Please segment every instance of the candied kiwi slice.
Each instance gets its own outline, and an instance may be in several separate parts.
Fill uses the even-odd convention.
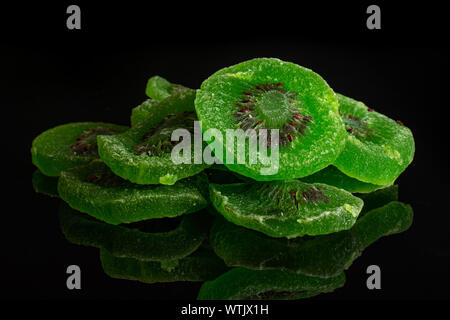
[[[156,75],[150,78],[147,83],[146,88],[146,95],[152,99],[157,100],[163,100],[173,94],[187,89],[187,88],[181,85],[171,83],[164,78]]]
[[[100,257],[103,269],[106,274],[113,278],[120,279],[133,280],[145,283],[157,283],[183,281],[190,281],[194,282],[210,280],[215,278],[228,270],[224,262],[213,253],[211,249],[201,247],[190,255],[178,260],[162,261],[144,261],[136,259],[123,257],[116,257],[107,250],[103,249],[100,250]]]
[[[131,118],[131,125],[132,127],[141,122],[145,120],[149,114],[152,108],[159,103],[161,102],[158,100],[147,99],[144,102],[132,109]]]
[[[218,211],[228,220],[238,225],[264,233],[272,237],[281,237],[292,238],[305,235],[315,235],[326,234],[348,229],[353,226],[363,205],[363,201],[344,190],[318,183],[309,184],[296,180],[284,180],[286,181],[254,182],[222,185],[216,184],[210,184],[210,195],[213,206]]]
[[[222,162],[231,170],[259,181],[291,179],[307,176],[326,167],[335,161],[342,149],[345,142],[345,130],[338,113],[338,101],[333,91],[321,77],[312,71],[298,65],[272,58],[257,58],[220,70],[204,81],[197,93],[195,104],[197,114],[204,130],[215,128],[221,132],[222,137],[216,137],[223,148],[223,156],[230,154],[235,163]],[[261,161],[250,161],[248,154],[243,164],[237,163],[239,142],[226,143],[226,129],[255,130],[261,140],[261,129],[279,129],[279,142],[274,139],[279,148],[279,164]],[[272,147],[272,135],[268,135],[267,141],[260,142],[263,146]],[[245,139],[245,150],[249,150],[249,139]],[[271,164],[274,170],[265,172],[261,169],[267,169]]]
[[[148,261],[161,261],[181,259],[189,255],[198,249],[207,236],[211,223],[209,214],[202,211],[175,218],[157,219],[149,220],[126,225],[112,225],[95,219],[90,216],[70,208],[66,203],[62,203],[59,210],[59,221],[61,230],[68,241],[75,244],[105,249],[116,257],[125,257]]]
[[[158,76],[152,76],[147,83],[146,94],[152,99],[148,99],[141,104],[136,107],[132,109],[131,120],[131,125],[133,126],[142,121],[149,115],[151,109],[161,101],[173,94],[187,89],[189,89],[181,85],[169,83],[166,79]]]
[[[98,219],[111,224],[129,223],[148,219],[168,217],[175,217],[180,215],[197,211],[205,207],[208,203],[199,189],[198,185],[206,183],[207,179],[204,174],[179,182],[171,186],[161,185],[140,185],[134,184],[117,176],[100,160],[94,160],[90,164],[63,171],[58,182],[58,192],[61,198],[69,204],[72,208],[88,214]]]
[[[41,172],[48,176],[59,176],[60,172],[64,170],[88,163],[94,159],[98,159],[97,146],[97,135],[114,135],[125,131],[128,127],[113,124],[97,122],[80,122],[78,123],[70,123],[61,125],[45,131],[35,138],[32,143],[31,151],[33,164],[38,167]]]
[[[345,274],[342,273],[335,277],[325,278],[311,277],[285,270],[252,270],[240,267],[231,269],[214,280],[205,282],[200,289],[197,299],[200,300],[292,300],[310,297],[323,293],[331,292],[345,284]]]
[[[171,135],[174,129],[185,129],[189,131],[194,127],[195,114],[193,110],[193,103],[195,96],[195,90],[185,89],[173,94],[152,107],[146,119],[122,134],[114,136],[98,136],[99,156],[111,169],[117,175],[134,183],[141,184],[163,184],[172,185],[178,180],[192,176],[204,170],[209,165],[202,163],[196,165],[194,157],[194,142],[192,145],[190,162],[177,164],[172,161],[171,155],[172,147],[183,142],[171,141]]]
[[[348,137],[347,137],[344,149],[337,159],[334,164],[338,169],[347,175],[356,179],[366,182],[381,185],[391,185],[395,180],[406,168],[413,160],[415,148],[414,139],[411,131],[399,121],[395,121],[377,112],[360,102],[337,93],[340,106],[340,113],[346,128]]]
[[[279,269],[289,270],[306,275],[325,278],[338,275],[352,264],[361,254],[366,247],[382,237],[407,230],[412,223],[412,210],[410,206],[394,201],[371,211],[359,218],[351,229],[327,235],[312,237],[304,237],[292,239],[275,239],[258,232],[237,226],[221,218],[217,218],[210,232],[210,242],[216,254],[224,260],[228,266],[240,266],[256,270]]]
[[[334,186],[348,191],[352,193],[369,193],[379,189],[385,188],[386,186],[377,185],[357,180],[346,175],[334,166],[331,165],[326,168],[319,171],[307,177],[301,178],[301,182],[302,181],[309,183],[322,183]]]

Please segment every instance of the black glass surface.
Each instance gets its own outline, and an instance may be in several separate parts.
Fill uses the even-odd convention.
[[[160,75],[176,83],[198,89],[203,80],[218,69],[254,57],[275,57],[297,63],[318,72],[334,90],[364,102],[378,111],[404,123],[413,131],[416,145],[416,154],[413,162],[395,183],[399,185],[399,200],[412,206],[415,215],[412,226],[405,232],[384,238],[368,247],[346,272],[346,285],[331,293],[315,296],[311,300],[397,300],[412,299],[425,300],[448,299],[450,261],[448,199],[450,190],[447,160],[449,104],[448,97],[449,51],[445,42],[448,34],[441,23],[439,8],[417,9],[383,7],[383,26],[379,33],[372,33],[365,29],[365,7],[303,7],[303,14],[287,13],[274,19],[274,23],[264,23],[274,12],[258,9],[255,17],[232,6],[193,18],[183,5],[172,15],[160,8],[82,6],[84,23],[80,32],[71,32],[65,29],[65,5],[9,9],[12,18],[4,20],[1,56],[3,132],[2,169],[3,179],[2,242],[2,295],[9,298],[26,298],[89,299],[93,298],[142,299],[195,299],[202,283],[178,282],[147,285],[136,281],[112,279],[103,272],[97,248],[78,246],[67,241],[61,231],[58,219],[59,200],[34,192],[32,185],[32,175],[35,169],[31,163],[30,148],[32,139],[44,130],[59,124],[78,121],[101,121],[128,125],[131,109],[143,101],[146,81],[151,75]],[[82,290],[68,290],[66,286],[66,267],[73,264],[79,265],[82,271]],[[368,290],[366,284],[368,265],[379,265],[382,273],[382,290]],[[413,21],[424,21],[420,26]]]

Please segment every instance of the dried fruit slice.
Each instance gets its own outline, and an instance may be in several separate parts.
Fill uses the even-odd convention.
[[[275,239],[258,232],[237,226],[221,218],[216,219],[210,233],[210,242],[216,254],[224,260],[228,266],[240,266],[256,270],[279,269],[288,270],[306,275],[325,278],[335,276],[348,268],[367,246],[384,236],[402,232],[410,227],[412,220],[412,210],[410,206],[397,202],[391,202],[377,209],[373,210],[358,219],[352,229],[322,236],[290,239]]]
[[[151,109],[161,101],[173,94],[190,89],[181,85],[169,83],[166,79],[158,76],[154,76],[148,80],[146,90],[146,94],[152,99],[148,99],[141,104],[136,107],[132,109],[131,122],[132,126],[134,126],[138,123],[143,121],[150,113]]]
[[[365,182],[381,185],[391,185],[395,180],[406,168],[413,160],[415,148],[413,135],[410,130],[399,121],[395,121],[367,107],[363,103],[339,94],[337,94],[340,106],[340,113],[345,125],[348,135],[344,149],[337,159],[334,164],[339,170],[349,176]]]
[[[89,246],[107,250],[117,257],[125,257],[148,261],[161,261],[177,259],[182,259],[198,249],[206,237],[210,227],[210,216],[203,211],[174,218],[149,220],[126,225],[112,225],[95,219],[87,215],[71,209],[67,204],[63,203],[60,208],[59,213],[60,228],[68,241],[78,245]]]
[[[43,174],[42,173],[38,168],[33,174],[32,177],[32,184],[35,191],[42,194],[52,197],[54,197],[58,198],[59,196],[57,190],[57,184],[58,178],[56,177],[50,177]]]
[[[221,259],[216,256],[211,250],[200,247],[201,248],[190,255],[179,260],[165,261],[158,262],[154,261],[143,261],[131,258],[121,258],[113,255],[105,249],[100,250],[100,258],[104,272],[110,277],[120,279],[134,280],[145,283],[173,282],[178,281],[202,281],[214,279],[228,269]]]
[[[174,146],[180,142],[171,141],[172,132],[176,129],[185,129],[190,132],[194,130],[194,123],[196,116],[193,110],[193,103],[195,95],[195,90],[185,89],[170,96],[152,107],[146,119],[122,134],[114,136],[98,136],[99,154],[102,159],[111,169],[117,175],[132,182],[139,184],[173,184],[178,180],[195,175],[209,166],[205,163],[195,164],[194,142],[191,148],[191,156],[183,163],[173,163],[171,156],[171,152]]]
[[[360,181],[356,179],[350,177],[346,175],[340,171],[334,166],[328,166],[328,167],[309,176],[300,179],[303,181],[309,183],[322,183],[337,187],[348,191],[352,193],[369,193],[379,189],[385,188],[386,186],[377,185]]]
[[[343,273],[335,277],[327,278],[328,279],[307,276],[284,270],[251,270],[244,268],[234,268],[214,280],[205,282],[200,289],[198,296],[198,300],[291,300],[305,298],[317,295],[321,293],[331,292],[345,284],[345,274]]]
[[[291,238],[306,235],[315,235],[326,234],[351,228],[355,222],[363,205],[363,201],[344,190],[323,184],[309,184],[296,180],[287,180],[283,181],[246,183],[222,185],[210,184],[210,196],[215,209],[221,213],[226,219],[238,225],[259,231],[273,237],[284,237]]]
[[[165,79],[159,76],[153,76],[148,80],[146,88],[146,95],[151,98],[157,100],[163,100],[173,94],[180,91],[187,89],[187,88],[181,85],[171,83]]]
[[[221,132],[222,137],[215,137],[219,144],[224,148],[223,153],[225,160],[228,153],[234,160],[234,164],[222,161],[229,169],[259,181],[290,179],[304,177],[322,169],[334,162],[341,151],[345,142],[345,130],[338,113],[338,103],[334,92],[320,76],[310,70],[294,64],[271,58],[261,58],[251,60],[220,70],[203,82],[195,100],[195,107],[204,131],[215,128]],[[265,172],[260,170],[270,165],[258,160],[254,165],[247,153],[245,163],[239,164],[238,159],[243,156],[235,139],[227,146],[226,129],[253,129],[258,133],[263,129],[279,129],[279,141],[272,141],[271,137],[260,141],[264,147],[279,143],[279,165],[272,163],[273,171]],[[248,138],[245,143],[245,150],[249,150]]]
[[[88,165],[67,170],[62,172],[58,182],[58,192],[61,198],[73,208],[111,224],[127,223],[156,218],[173,217],[197,211],[205,207],[207,202],[197,186],[208,182],[204,174],[177,183],[172,186],[156,185],[136,185],[117,176],[100,160],[94,160]]]
[[[156,105],[160,103],[160,101],[158,100],[147,99],[146,101],[132,109],[131,120],[131,126],[133,127],[137,124],[145,120],[148,115],[149,115],[152,108]]]
[[[59,176],[61,171],[80,165],[86,164],[93,160],[98,158],[97,147],[97,135],[114,135],[125,131],[127,127],[107,123],[95,122],[81,122],[79,123],[71,123],[58,126],[43,132],[33,140],[31,151],[33,164],[37,166],[43,174],[50,176]]]

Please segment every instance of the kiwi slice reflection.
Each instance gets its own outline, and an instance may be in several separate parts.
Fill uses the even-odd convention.
[[[229,269],[221,259],[216,256],[211,249],[201,247],[190,255],[178,260],[152,261],[144,261],[131,258],[117,257],[113,255],[108,251],[104,249],[100,250],[100,258],[104,272],[110,277],[120,279],[134,280],[146,283],[185,281],[201,281],[210,280],[215,278]]]
[[[35,170],[32,176],[32,184],[35,191],[42,194],[52,197],[59,197],[57,190],[58,177],[52,177],[44,175],[38,168],[37,170]]]
[[[125,225],[111,225],[95,219],[85,214],[73,210],[67,204],[62,203],[59,212],[60,227],[67,240],[75,244],[105,249],[118,257],[127,257],[147,261],[156,261],[180,259],[194,252],[202,243],[206,237],[210,227],[210,215],[204,212],[199,212],[176,218],[151,220]]]
[[[335,277],[325,278],[311,277],[285,270],[252,270],[240,267],[231,269],[214,280],[205,282],[200,289],[198,296],[198,300],[292,300],[310,297],[322,293],[331,292],[345,284],[345,275],[342,273]]]
[[[398,200],[398,185],[391,185],[391,186],[374,191],[374,192],[362,194],[354,194],[365,202],[360,214],[360,218],[364,214],[372,210],[385,205],[390,202]]]
[[[348,268],[367,246],[384,236],[402,232],[408,229],[412,222],[413,216],[412,208],[408,205],[395,201],[371,211],[360,217],[352,229],[328,235],[290,239],[275,239],[254,231],[234,225],[221,218],[216,219],[210,234],[210,241],[217,255],[221,257],[229,266],[240,266],[257,270],[274,269],[283,269],[307,275],[325,278],[335,276]]]

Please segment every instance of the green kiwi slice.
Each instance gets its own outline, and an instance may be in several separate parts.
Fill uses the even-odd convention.
[[[58,178],[56,177],[52,177],[44,175],[38,168],[37,170],[35,170],[32,176],[32,184],[35,191],[35,192],[43,194],[52,197],[59,197],[57,190],[57,186]]]
[[[410,130],[399,121],[395,121],[377,112],[360,102],[337,93],[338,100],[340,105],[340,113],[346,128],[348,137],[347,137],[344,149],[337,159],[334,164],[338,169],[347,175],[356,179],[373,184],[384,185],[391,185],[395,180],[406,168],[413,160],[415,148],[414,139]]]
[[[149,220],[126,225],[111,225],[74,210],[63,202],[59,210],[59,221],[62,232],[68,241],[75,244],[105,249],[116,257],[125,257],[148,261],[162,261],[178,259],[182,259],[198,249],[207,236],[211,224],[210,215],[203,211],[174,218]]]
[[[200,300],[292,300],[310,297],[323,293],[331,292],[345,284],[345,274],[342,273],[335,277],[325,278],[311,277],[285,270],[252,270],[240,267],[231,269],[214,280],[205,282],[200,289],[197,299]]]
[[[94,159],[98,158],[97,147],[97,135],[114,135],[125,131],[127,127],[113,124],[97,122],[81,122],[79,123],[70,123],[58,126],[43,132],[33,140],[31,150],[33,164],[44,174],[48,176],[59,176],[61,171],[80,165],[86,164]]]
[[[153,106],[145,120],[137,124],[129,130],[116,136],[98,136],[99,155],[102,159],[111,169],[117,175],[134,183],[141,184],[164,184],[171,185],[181,179],[195,175],[205,169],[209,165],[195,161],[195,152],[192,151],[190,161],[178,164],[172,161],[171,154],[172,148],[180,142],[170,141],[173,130],[183,128],[193,132],[196,118],[193,105],[195,90],[185,89],[175,93]],[[194,142],[191,147],[194,149]]]
[[[216,219],[210,233],[210,242],[216,254],[224,260],[228,266],[240,266],[256,270],[279,269],[287,270],[311,276],[326,278],[336,276],[349,267],[357,257],[359,257],[366,247],[381,237],[405,231],[411,225],[413,214],[410,206],[397,202],[392,202],[379,208],[372,210],[362,217],[360,217],[351,229],[327,235],[289,239],[275,239],[258,232],[237,226],[220,217]]]
[[[190,255],[178,260],[162,261],[144,261],[131,258],[117,257],[113,255],[108,251],[104,249],[100,249],[100,257],[103,269],[106,274],[113,278],[120,279],[133,280],[149,284],[153,283],[157,283],[181,281],[190,281],[194,282],[210,280],[215,278],[228,270],[224,262],[213,253],[212,250],[201,247]]]
[[[175,217],[180,215],[197,211],[207,206],[207,201],[197,186],[201,184],[207,184],[207,177],[202,174],[177,183],[171,186],[159,185],[140,185],[134,184],[117,176],[100,160],[94,160],[90,164],[63,171],[58,182],[58,192],[61,198],[73,208],[86,213],[98,219],[111,224],[129,223],[148,219],[168,217]]]
[[[132,109],[131,118],[131,126],[133,127],[137,124],[145,120],[150,113],[151,109],[156,105],[160,103],[160,101],[158,100],[146,99],[144,102]]]
[[[146,90],[146,95],[152,99],[157,100],[163,100],[173,94],[181,91],[187,89],[187,88],[181,85],[171,83],[164,78],[156,75],[150,78],[147,83]]]
[[[350,177],[346,175],[334,166],[331,165],[307,177],[301,178],[301,182],[302,181],[309,183],[322,183],[334,186],[338,188],[344,189],[352,193],[369,193],[379,189],[387,187],[364,182]]]
[[[238,225],[261,232],[273,237],[281,237],[292,238],[305,235],[315,235],[326,234],[348,229],[353,226],[363,205],[363,201],[345,190],[319,183],[309,184],[296,180],[244,183],[220,185],[216,184],[210,184],[210,195],[213,206],[228,220]]]
[[[134,126],[138,123],[143,121],[149,114],[153,106],[158,104],[162,100],[163,100],[173,94],[181,91],[188,90],[188,88],[181,85],[171,83],[165,79],[161,77],[157,76],[153,76],[148,80],[146,90],[146,94],[152,99],[148,99],[141,104],[136,107],[132,109],[131,120],[131,125]]]
[[[334,162],[344,146],[346,133],[338,113],[338,101],[333,91],[321,77],[312,71],[298,65],[272,58],[259,58],[240,63],[217,72],[204,81],[197,93],[195,104],[196,111],[204,131],[213,128],[221,132],[223,138],[217,137],[219,144],[224,148],[223,155],[230,154],[234,160],[233,164],[222,161],[229,169],[259,181],[291,179],[307,176],[326,167]],[[235,140],[227,149],[226,136],[226,129],[253,129],[258,133],[263,129],[279,129],[279,141],[273,142],[279,145],[279,163],[273,172],[262,174],[262,169],[268,167],[263,161],[251,162],[247,156],[244,163],[237,163],[239,149]],[[264,146],[273,146],[272,139],[261,140]],[[245,150],[249,150],[249,142],[246,138]]]

